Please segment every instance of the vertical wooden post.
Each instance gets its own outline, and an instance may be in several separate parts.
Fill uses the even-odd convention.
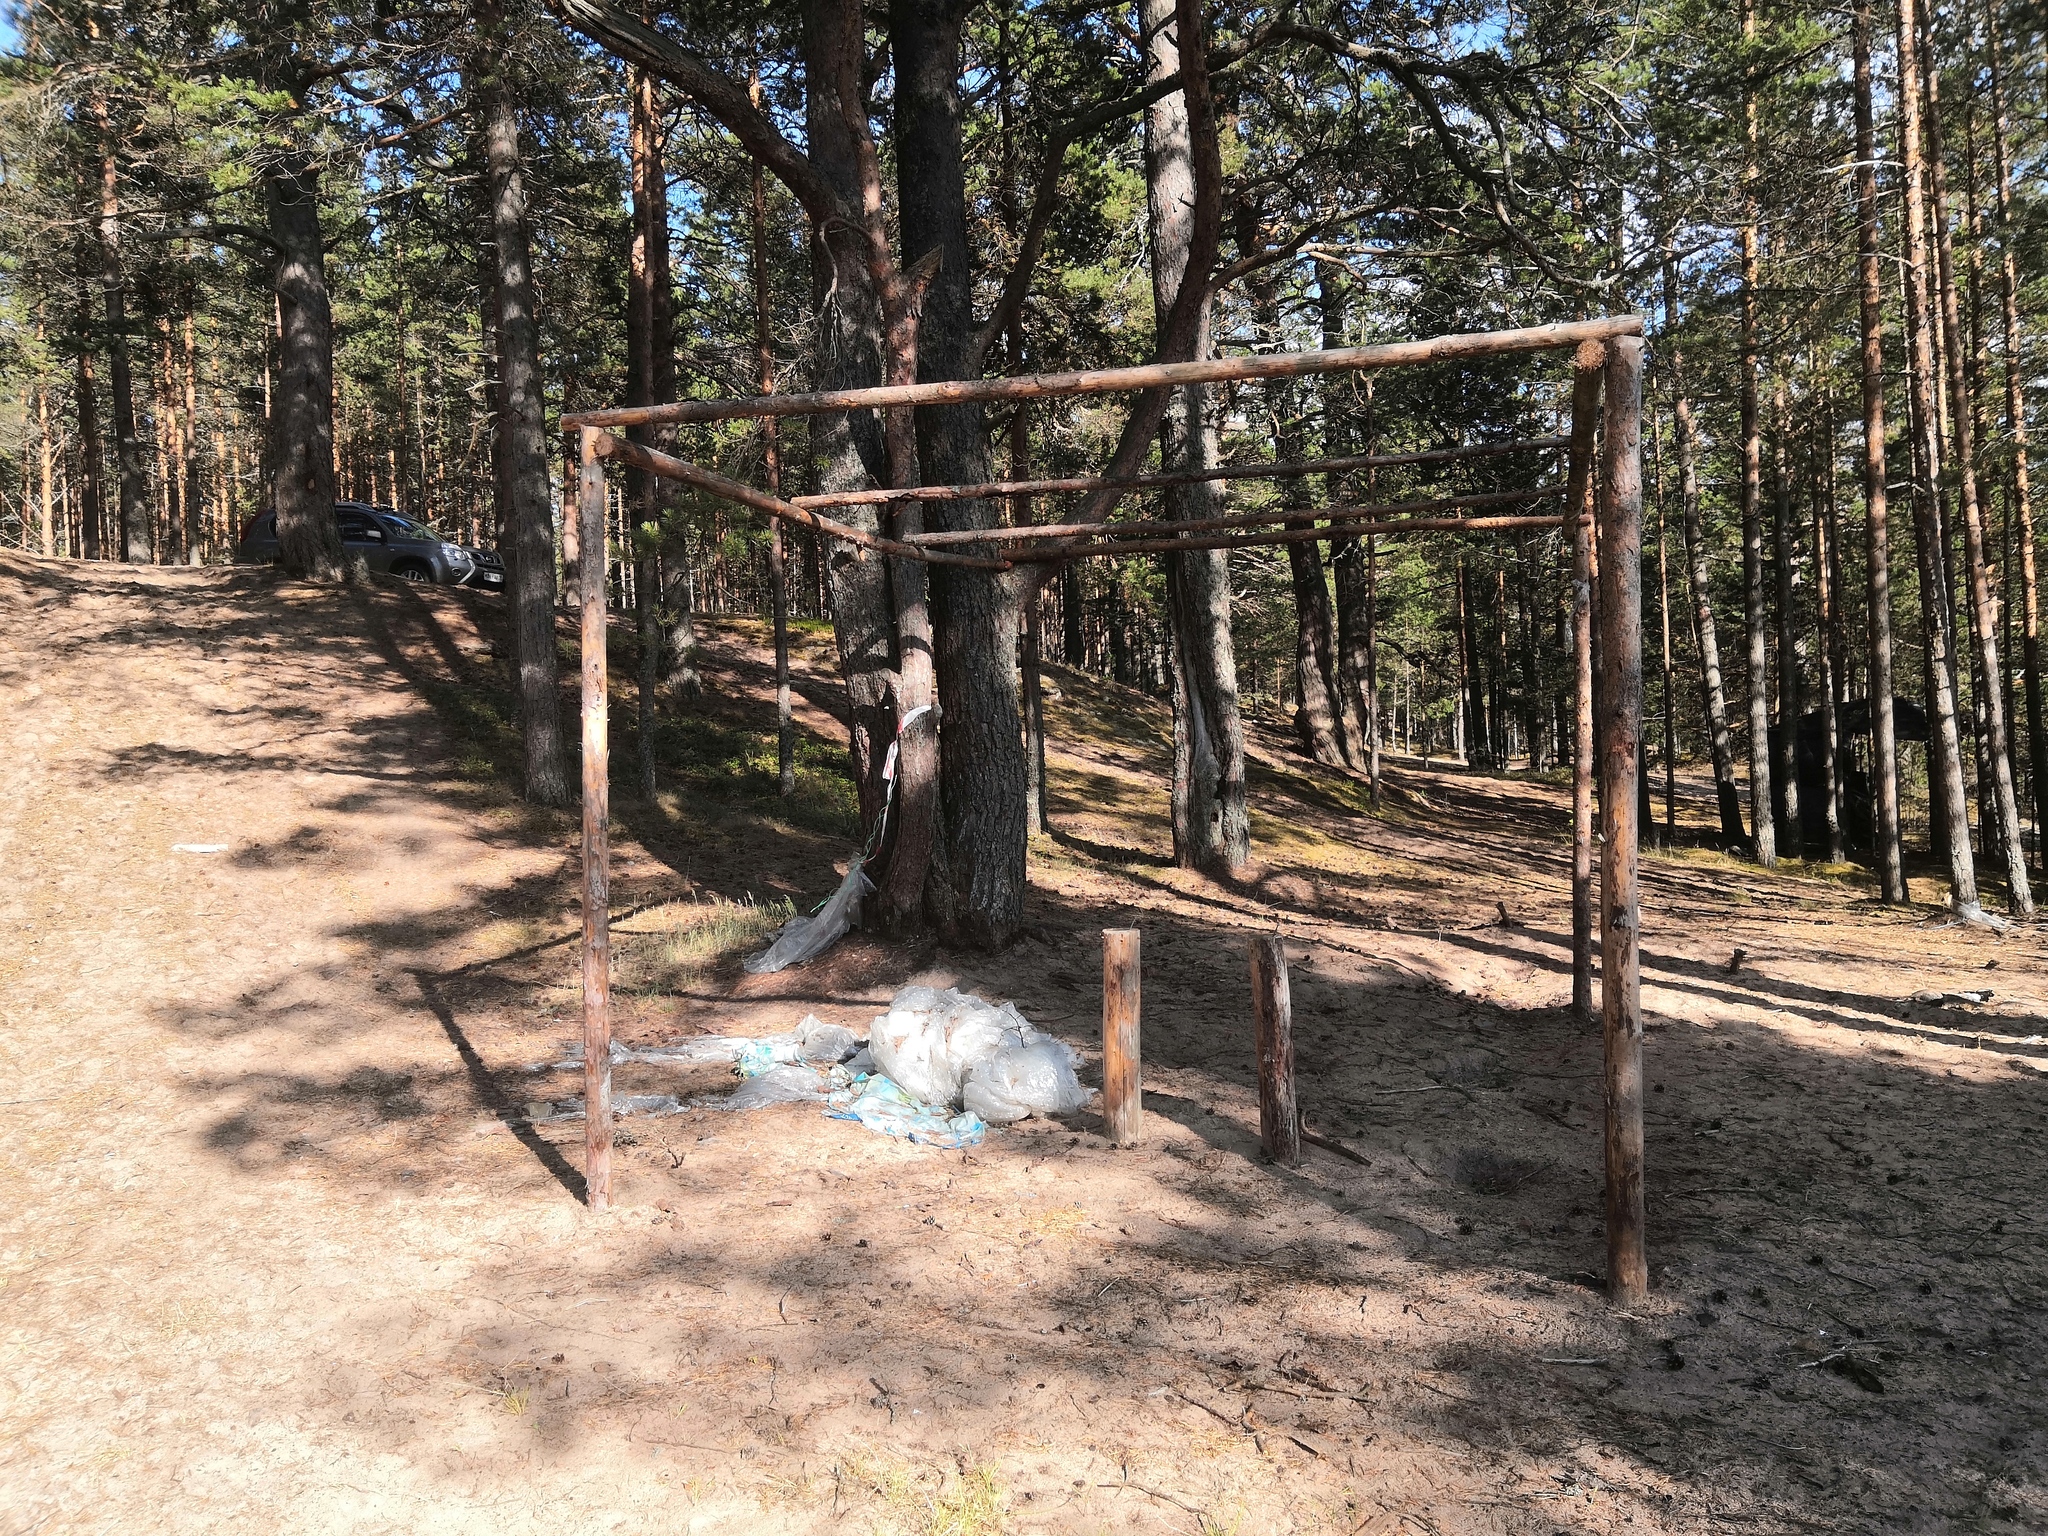
[[[1136,929],[1104,929],[1103,934],[1103,1089],[1105,1134],[1114,1145],[1131,1146],[1139,1142],[1142,1125],[1141,1055],[1140,1050],[1141,996],[1140,932]]]
[[[1600,615],[1603,647],[1601,776],[1602,882],[1602,1011],[1605,1054],[1605,1217],[1610,1295],[1628,1305],[1647,1298],[1648,1281],[1644,1229],[1642,1039],[1639,959],[1638,812],[1643,700],[1641,616],[1641,406],[1644,347],[1640,338],[1624,337],[1612,342],[1606,364],[1602,507],[1600,521]]]
[[[607,487],[603,466],[595,452],[596,431],[585,427],[579,434],[578,518],[581,594],[583,941],[583,1002],[586,1132],[586,1195],[591,1210],[607,1210],[611,1200],[612,1126],[609,998],[608,853],[608,776],[606,633],[606,533]]]
[[[1585,342],[1575,352],[1566,505],[1578,518],[1572,526],[1573,561],[1571,595],[1574,680],[1572,926],[1572,1008],[1574,1020],[1588,1024],[1593,1016],[1592,987],[1593,913],[1592,870],[1593,780],[1594,773],[1592,596],[1594,481],[1592,470],[1603,365],[1608,353],[1600,342]]]
[[[1251,940],[1250,955],[1260,1107],[1261,1143],[1271,1160],[1291,1167],[1301,1162],[1300,1123],[1295,1088],[1289,980],[1283,939],[1278,934],[1258,936]]]

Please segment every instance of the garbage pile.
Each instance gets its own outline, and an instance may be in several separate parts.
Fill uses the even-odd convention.
[[[635,1050],[612,1044],[613,1062],[731,1062],[744,1082],[732,1093],[683,1103],[669,1095],[617,1100],[622,1113],[674,1113],[686,1108],[740,1112],[791,1102],[820,1102],[829,1116],[858,1122],[879,1133],[943,1148],[978,1145],[990,1125],[1012,1124],[1034,1114],[1066,1114],[1086,1106],[1092,1093],[1078,1082],[1076,1053],[1065,1042],[1041,1033],[1009,1003],[996,1006],[973,994],[912,984],[899,991],[863,1040],[852,1030],[807,1016],[794,1031],[767,1037],[707,1036],[669,1046]],[[581,1106],[569,1100],[534,1118],[569,1119],[580,1117]],[[580,1047],[559,1062],[537,1064],[535,1069],[582,1066]]]

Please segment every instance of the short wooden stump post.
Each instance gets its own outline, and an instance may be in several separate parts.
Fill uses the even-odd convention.
[[[1261,1145],[1274,1162],[1294,1167],[1302,1161],[1299,1112],[1295,1088],[1295,1069],[1291,1030],[1291,1002],[1284,942],[1278,934],[1256,937],[1251,941],[1250,956],[1260,1108]]]
[[[1142,1127],[1142,1103],[1140,1057],[1141,982],[1140,933],[1135,929],[1108,929],[1103,931],[1103,1106],[1106,1137],[1117,1146],[1133,1146],[1139,1141]]]

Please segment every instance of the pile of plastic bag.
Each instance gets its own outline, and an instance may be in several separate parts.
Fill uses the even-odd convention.
[[[746,1111],[784,1103],[821,1102],[830,1116],[859,1122],[881,1134],[950,1149],[979,1144],[989,1124],[1009,1124],[1035,1114],[1065,1114],[1085,1107],[1092,1093],[1078,1082],[1073,1048],[1036,1030],[1011,1004],[993,1005],[976,995],[915,985],[903,988],[873,1023],[866,1043],[852,1030],[807,1016],[794,1031],[768,1037],[702,1036],[667,1047],[628,1049],[613,1042],[613,1062],[731,1062],[742,1082],[734,1092],[680,1104],[672,1095],[615,1101],[621,1113],[673,1113],[682,1108]],[[582,1066],[580,1045],[559,1062],[537,1064],[534,1070]],[[581,1107],[569,1102],[549,1107],[549,1118],[575,1118]]]
[[[869,1049],[877,1069],[921,1103],[960,1106],[992,1124],[1012,1123],[1034,1114],[1068,1114],[1085,1106],[1091,1094],[1078,1083],[1075,1052],[1062,1041],[1039,1033],[1009,1002],[995,1007],[976,995],[915,985],[903,988],[871,1026]]]

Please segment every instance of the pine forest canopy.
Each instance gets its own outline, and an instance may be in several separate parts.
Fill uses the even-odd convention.
[[[0,128],[0,540],[66,559],[224,563],[255,514],[275,510],[284,566],[301,577],[349,579],[330,508],[338,498],[395,506],[505,555],[527,794],[571,798],[554,626],[578,573],[561,416],[596,408],[1301,350],[1641,313],[1651,338],[1644,585],[1651,777],[1695,759],[1714,775],[1722,845],[1756,857],[1858,858],[1889,901],[1924,846],[1965,916],[1995,896],[2022,914],[2047,784],[2027,442],[2039,381],[2023,361],[2048,309],[2041,229],[2048,62],[2035,8],[1999,1],[1634,7],[963,3],[959,0],[621,5],[604,0],[482,0],[447,6],[60,2],[12,5]],[[639,741],[694,695],[692,616],[760,612],[831,620],[849,701],[852,794],[876,832],[892,742],[903,766],[873,916],[1001,944],[1020,922],[1027,834],[1044,820],[1038,655],[1174,700],[1176,858],[1228,873],[1248,858],[1243,715],[1284,710],[1308,756],[1370,777],[1392,749],[1543,774],[1572,751],[1568,534],[1364,536],[996,570],[879,560],[643,475],[617,476],[607,591],[640,633]],[[634,440],[897,539],[1039,524],[1278,515],[1533,488],[1542,460],[1428,457],[1430,450],[1546,439],[1566,430],[1568,371],[1507,358],[1150,394],[636,426]],[[1271,480],[1201,479],[1218,464],[1378,460]],[[865,495],[931,483],[1035,485],[946,500]],[[1152,480],[1124,491],[1043,485],[1087,477]]]

